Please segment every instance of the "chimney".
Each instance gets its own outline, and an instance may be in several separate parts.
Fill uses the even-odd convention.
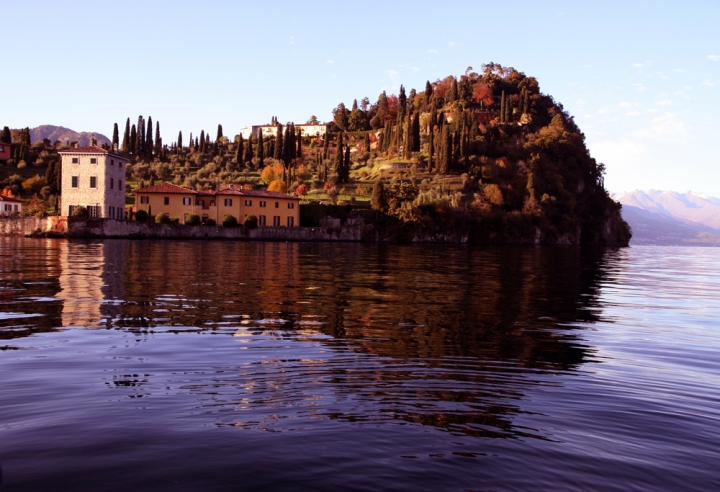
[[[74,142],[73,145],[74,148],[79,148],[79,146],[78,142]]]

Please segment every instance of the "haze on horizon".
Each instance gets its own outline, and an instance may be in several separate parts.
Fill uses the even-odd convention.
[[[305,122],[312,114],[325,122],[340,101],[347,105],[366,96],[374,102],[381,91],[397,92],[399,85],[423,91],[425,83],[493,61],[538,78],[541,90],[563,104],[585,133],[591,154],[607,166],[606,187],[610,190],[655,189],[692,190],[720,197],[720,180],[714,179],[720,167],[720,118],[715,108],[720,107],[720,36],[717,32],[720,4],[712,1],[670,2],[552,2],[539,5],[526,2],[466,2],[442,5],[431,2],[364,2],[361,7],[323,2],[276,3],[269,6],[255,2],[125,2],[103,3],[73,0],[61,3],[33,1],[5,5],[1,38],[8,73],[0,81],[3,98],[0,124],[16,128],[52,124],[110,135],[115,121],[122,127],[127,116],[134,122],[140,114],[159,120],[165,142],[174,141],[181,129],[186,137],[204,129],[213,135],[219,123],[229,136],[249,124],[268,123],[273,115],[284,121]]]

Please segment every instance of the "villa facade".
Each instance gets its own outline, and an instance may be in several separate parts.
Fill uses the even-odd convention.
[[[252,136],[257,138],[260,134],[262,132],[263,137],[274,137],[277,135],[278,125],[270,124],[272,125],[254,125],[243,128],[240,133],[246,141],[248,139]],[[324,136],[327,131],[327,125],[319,123],[317,124],[296,124],[295,127],[296,131],[300,131],[303,136],[311,137],[316,136]],[[286,127],[282,126],[283,130]]]
[[[255,215],[260,226],[295,227],[299,226],[299,198],[282,193],[243,189],[236,185],[223,185],[216,191],[196,191],[167,183],[135,190],[136,202],[136,211],[143,210],[154,216],[165,214],[172,218],[178,218],[180,223],[185,223],[189,215],[198,215],[204,223],[210,217],[219,224],[225,215],[231,215],[242,223],[248,215]]]
[[[22,200],[15,198],[11,198],[6,196],[0,195],[0,216],[18,215],[22,210]]]
[[[59,151],[62,161],[62,186],[60,215],[71,216],[77,207],[81,206],[86,208],[90,217],[111,218],[121,220],[125,218],[125,174],[128,158],[115,150],[110,150],[95,146],[75,148]]]

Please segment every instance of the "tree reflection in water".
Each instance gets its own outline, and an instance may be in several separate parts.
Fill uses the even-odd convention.
[[[577,327],[595,322],[602,314],[597,295],[615,251],[525,247],[493,248],[344,244],[118,241],[99,242],[17,242],[21,254],[0,254],[5,311],[44,314],[38,318],[0,320],[0,336],[6,339],[72,326],[116,329],[134,334],[138,342],[147,342],[161,333],[238,335],[228,339],[254,349],[215,359],[213,369],[193,372],[169,371],[164,374],[119,374],[107,385],[139,397],[166,386],[195,395],[217,425],[286,430],[289,416],[297,427],[322,419],[357,422],[422,424],[469,436],[548,438],[544,432],[513,425],[513,417],[522,413],[522,400],[531,386],[555,384],[552,374],[577,370],[594,356]],[[183,344],[183,360],[191,361],[203,338],[193,338]]]

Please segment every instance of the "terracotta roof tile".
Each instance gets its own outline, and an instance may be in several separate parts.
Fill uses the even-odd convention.
[[[187,189],[170,183],[161,183],[161,184],[143,188],[134,191],[134,193],[169,193],[198,194],[198,192],[194,190]]]
[[[71,148],[67,149],[58,151],[59,154],[67,153],[68,154],[106,154],[115,155],[127,159],[128,156],[118,151],[115,151],[111,149],[105,149],[101,147],[97,146],[85,146],[87,147]]]
[[[204,196],[227,195],[233,195],[269,198],[279,198],[300,200],[299,197],[294,196],[283,193],[260,190],[254,190],[227,188],[216,191],[197,191],[178,186],[170,183],[163,183],[161,184],[136,190],[134,193],[189,193]]]
[[[0,201],[11,202],[17,203],[21,203],[24,202],[20,199],[14,198],[12,198],[5,196],[0,195]]]

